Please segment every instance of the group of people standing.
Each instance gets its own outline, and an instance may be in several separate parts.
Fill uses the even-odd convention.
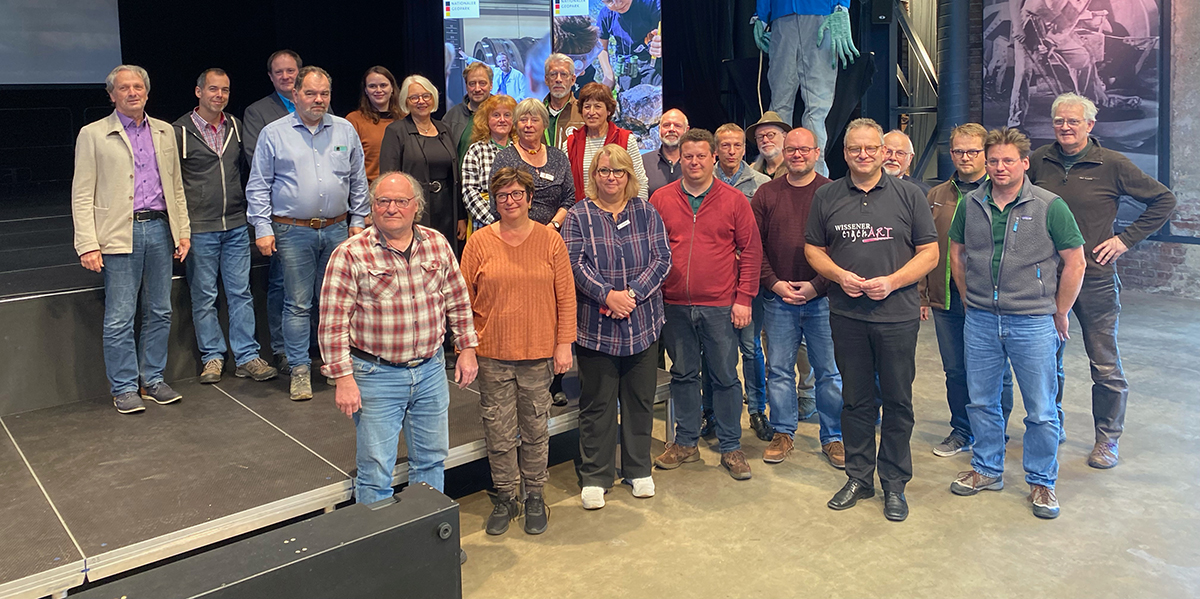
[[[77,248],[83,265],[106,275],[105,360],[116,408],[124,414],[143,410],[142,397],[169,404],[181,399],[162,379],[170,317],[170,255],[186,263],[205,383],[220,381],[227,351],[215,313],[217,275],[225,282],[237,375],[266,380],[287,369],[292,400],[310,399],[313,338],[340,411],[354,419],[357,435],[356,499],[367,504],[390,497],[400,431],[405,431],[410,482],[441,488],[448,448],[449,368],[461,389],[478,379],[480,409],[497,498],[486,532],[501,535],[522,513],[527,534],[545,532],[549,407],[564,402],[560,376],[578,366],[581,504],[598,510],[618,477],[641,499],[656,494],[652,472],[699,461],[698,438],[715,431],[723,468],[738,481],[752,477],[741,443],[742,383],[735,368],[741,355],[751,427],[765,441],[764,463],[782,463],[792,452],[808,378],[825,458],[848,479],[827,505],[840,511],[874,495],[877,468],[888,520],[906,519],[905,485],[911,478],[912,388],[919,321],[933,315],[945,369],[953,432],[933,452],[944,457],[973,449],[972,467],[950,485],[960,496],[1001,488],[1012,368],[1026,406],[1025,465],[1035,516],[1056,517],[1057,444],[1062,437],[1062,353],[1071,309],[1081,322],[1093,373],[1097,442],[1088,463],[1101,469],[1115,465],[1127,391],[1116,348],[1117,282],[1111,261],[1162,225],[1175,203],[1170,191],[1088,137],[1097,111],[1087,98],[1065,94],[1053,106],[1057,142],[1031,153],[1027,137],[1014,130],[962,125],[950,135],[957,175],[928,193],[906,177],[913,147],[867,118],[850,122],[843,139],[849,175],[833,182],[816,172],[822,150],[813,131],[790,127],[771,112],[749,128],[692,129],[678,109],[663,114],[660,149],[646,169],[634,134],[610,122],[617,108],[610,88],[591,82],[573,96],[575,69],[569,56],[547,58],[545,100],[491,94],[494,72],[475,62],[463,72],[468,94],[444,122],[432,118],[439,91],[419,74],[398,83],[385,67],[373,67],[364,75],[359,109],[344,119],[329,114],[331,76],[284,49],[267,60],[275,92],[247,108],[244,123],[227,113],[229,77],[209,68],[197,80],[198,107],[172,126],[144,115],[150,76],[137,66],[119,65],[107,79],[115,114],[80,131],[73,193]],[[272,260],[267,300],[275,367],[259,357],[249,293],[250,240]],[[672,442],[654,458],[650,434],[660,348],[671,358]],[[1145,202],[1150,208],[1118,237],[1111,230],[1120,193]],[[138,293],[144,298],[141,355],[134,349],[133,315]],[[743,161],[748,139],[759,145],[759,162]]]

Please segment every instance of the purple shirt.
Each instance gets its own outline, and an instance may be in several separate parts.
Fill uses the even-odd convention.
[[[134,211],[155,210],[166,211],[165,199],[148,118],[144,117],[140,126],[135,124],[134,120],[118,111],[117,114],[131,145],[133,152],[135,186],[134,191]]]

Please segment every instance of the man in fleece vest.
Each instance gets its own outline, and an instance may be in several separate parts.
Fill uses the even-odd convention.
[[[1023,460],[1034,516],[1048,519],[1058,517],[1059,507],[1054,490],[1058,471],[1057,452],[1060,426],[1056,408],[1058,348],[1068,337],[1068,314],[1080,290],[1085,267],[1082,235],[1066,203],[1056,195],[1032,184],[1025,174],[1029,167],[1030,141],[1018,130],[1006,128],[989,132],[984,145],[989,180],[961,201],[950,227],[952,277],[967,305],[964,333],[969,396],[968,414],[975,441],[970,471],[960,473],[950,487],[954,494],[966,496],[985,490],[1002,490],[1005,449],[1004,420],[1001,411],[1001,388],[1006,359],[1010,361],[1026,408]],[[1056,274],[1062,261],[1061,278]]]

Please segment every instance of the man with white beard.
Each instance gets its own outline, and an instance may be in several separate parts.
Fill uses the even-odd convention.
[[[782,151],[785,136],[790,127],[775,112],[767,111],[756,123],[747,128],[746,135],[755,141],[759,152],[759,158],[751,165],[753,169],[774,179],[786,175],[787,170]]]
[[[909,175],[909,171],[914,155],[914,149],[911,140],[906,133],[899,130],[893,130],[884,135],[885,151],[883,169],[888,175],[910,182],[919,187],[924,194],[928,195],[931,188],[921,180]]]
[[[659,134],[661,145],[657,153],[657,160],[647,167],[648,188],[651,195],[660,188],[681,178],[682,174],[682,169],[679,164],[680,156],[680,141],[683,135],[689,128],[687,117],[679,109],[670,109],[661,116],[659,127]]]

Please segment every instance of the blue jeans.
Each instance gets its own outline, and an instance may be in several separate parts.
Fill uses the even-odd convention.
[[[219,274],[224,287],[228,311],[229,339],[237,366],[258,358],[259,345],[255,337],[255,315],[249,283],[250,255],[249,225],[244,225],[228,231],[193,233],[191,237],[191,250],[185,264],[192,303],[193,322],[202,362],[224,358],[227,350],[225,338],[220,326],[216,306],[218,292],[217,279]]]
[[[284,279],[282,262],[277,252],[269,258],[267,296],[267,318],[272,350],[272,354],[286,354],[286,349],[283,332],[284,285]]]
[[[444,464],[449,448],[448,420],[449,390],[443,353],[439,350],[434,358],[417,367],[409,368],[385,366],[353,358],[353,375],[361,396],[361,408],[354,416],[357,440],[355,497],[359,503],[373,503],[393,496],[392,484],[400,432],[405,431],[409,484],[426,483],[439,491],[444,490]]]
[[[676,444],[693,448],[698,443],[701,418],[701,392],[700,373],[702,361],[712,381],[714,412],[720,451],[724,453],[740,449],[741,425],[741,408],[740,385],[736,370],[738,346],[738,334],[731,321],[731,307],[695,306],[665,304],[666,321],[662,337],[672,363],[670,388],[675,414]]]
[[[808,356],[816,381],[816,404],[820,422],[819,437],[822,445],[835,441],[841,441],[842,379],[836,364],[829,320],[828,298],[821,297],[802,305],[787,304],[772,291],[764,290],[765,299],[764,322],[768,340],[768,402],[770,406],[770,422],[775,431],[794,437],[799,417],[795,375],[796,356],[802,339],[807,342]]]
[[[1005,451],[1003,421],[1000,404],[1002,377],[1006,358],[1011,364],[1022,395],[1027,415],[1025,419],[1026,430],[1023,440],[1023,461],[1027,482],[1053,488],[1058,474],[1057,450],[1060,425],[1056,408],[1057,378],[1056,355],[1060,342],[1051,316],[998,315],[982,310],[968,309],[965,320],[965,355],[970,367],[967,378],[971,398],[967,411],[976,438],[971,463],[975,471],[991,478],[1003,474]]]
[[[276,238],[276,246],[284,272],[285,294],[283,316],[283,334],[288,362],[291,367],[311,364],[310,349],[313,330],[312,316],[319,297],[325,269],[333,249],[347,238],[347,222],[343,221],[320,229],[277,223],[272,223]]]
[[[748,414],[764,414],[766,410],[766,396],[765,389],[766,383],[765,360],[762,342],[763,302],[761,293],[752,300],[752,323],[748,326],[737,330],[747,404]],[[711,378],[707,376],[706,369],[702,369],[702,394],[704,411],[711,413],[713,404]]]
[[[946,379],[947,399],[951,416],[950,423],[953,434],[965,440],[969,444],[973,443],[974,439],[967,411],[970,395],[968,390],[966,364],[964,352],[964,335],[965,311],[960,295],[952,284],[949,290],[950,298],[949,310],[944,310],[935,307],[931,310],[935,326],[939,350]],[[1004,424],[1006,430],[1013,404],[1013,382],[1011,369],[1007,365],[1004,369],[1001,397],[1001,405]]]
[[[172,306],[171,297],[174,243],[167,220],[157,219],[132,223],[132,252],[128,254],[106,254],[102,256],[105,287],[105,308],[102,331],[105,368],[112,396],[139,391],[139,372],[141,382],[150,387],[162,381],[167,358]],[[134,321],[138,305],[139,291],[141,303],[140,353],[134,339]]]

